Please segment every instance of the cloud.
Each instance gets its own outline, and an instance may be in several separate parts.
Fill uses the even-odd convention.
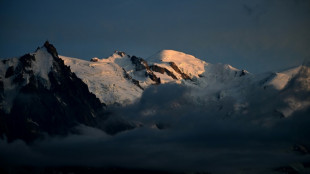
[[[233,107],[227,107],[237,102],[232,98],[227,99],[226,104],[220,112],[215,103],[211,102],[197,105],[188,97],[192,91],[179,85],[169,85],[154,86],[147,89],[143,95],[141,100],[135,104],[124,108],[111,108],[112,116],[121,118],[134,123],[142,123],[143,126],[111,136],[98,129],[88,127],[82,125],[77,128],[82,134],[63,137],[47,137],[43,140],[39,140],[30,145],[18,140],[9,144],[1,139],[0,144],[0,160],[2,165],[18,165],[55,166],[117,167],[184,172],[197,172],[232,173],[243,171],[250,173],[260,173],[272,170],[276,167],[288,165],[294,162],[303,162],[310,160],[309,155],[301,155],[292,151],[293,144],[300,144],[310,147],[309,134],[310,130],[309,125],[310,118],[308,116],[309,110],[300,111],[291,117],[284,119],[280,119],[271,112],[267,112],[271,107],[264,110],[261,109],[269,105],[277,105],[277,100],[264,104],[265,100],[257,101],[257,96],[263,94],[250,95],[249,104],[260,104],[249,109],[249,113],[245,115],[237,112],[229,116],[223,113],[230,112]],[[153,126],[160,123],[163,127]]]

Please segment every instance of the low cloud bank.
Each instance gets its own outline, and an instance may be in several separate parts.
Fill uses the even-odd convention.
[[[154,86],[146,90],[140,101],[124,108],[111,108],[111,119],[127,120],[132,124],[140,125],[140,127],[119,133],[113,136],[107,134],[101,130],[81,125],[77,128],[82,134],[63,137],[47,137],[43,140],[39,140],[30,145],[26,145],[23,141],[18,140],[11,143],[0,140],[0,161],[3,166],[18,165],[45,166],[65,166],[116,167],[162,170],[182,172],[234,173],[238,172],[259,173],[270,171],[277,167],[310,161],[310,155],[294,151],[293,146],[297,144],[307,148],[310,144],[309,109],[296,112],[290,117],[282,119],[272,107],[285,106],[282,99],[272,97],[273,93],[263,92],[254,94],[247,91],[246,99],[241,102],[234,98],[228,97],[220,100],[210,100],[198,104],[190,97],[192,90],[178,85],[167,84],[169,85]],[[237,104],[242,105],[242,107],[236,107]],[[263,94],[268,96],[258,96]]]

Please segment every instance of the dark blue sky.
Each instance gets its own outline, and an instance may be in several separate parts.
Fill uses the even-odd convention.
[[[55,45],[60,55],[89,59],[93,57],[107,57],[115,50],[125,51],[129,54],[146,58],[163,49],[172,49],[191,54],[208,62],[230,64],[241,69],[245,69],[255,73],[280,69],[300,64],[305,60],[310,60],[310,1],[306,0],[233,0],[200,0],[102,0],[94,1],[62,0],[44,1],[22,0],[18,1],[10,0],[0,0],[0,58],[19,56],[32,51],[38,46],[42,45],[47,39]]]

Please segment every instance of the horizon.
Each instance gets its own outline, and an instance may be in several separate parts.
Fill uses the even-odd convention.
[[[237,68],[239,70],[245,70],[250,73],[258,75],[261,74],[272,72],[280,72],[284,71],[301,66],[308,62],[310,62],[310,60],[304,59],[301,63],[294,65],[290,65],[286,67],[280,67],[282,68],[268,70],[256,73],[249,71],[247,70],[249,69],[241,69],[237,67],[232,66],[233,68]],[[166,50],[170,50],[187,54],[188,55],[194,56],[194,57],[204,61],[207,63],[211,63],[209,62],[206,62],[206,61],[198,57],[195,57],[195,56],[181,51],[169,49],[162,49],[164,50],[160,50],[154,53],[149,56],[145,57],[138,56],[134,54],[129,54],[126,52],[125,51],[124,53],[128,55],[136,56],[142,58],[146,60],[151,57],[162,51]],[[61,56],[72,58],[79,59],[87,61],[90,61],[92,58],[107,59],[115,53],[115,51],[119,51],[122,52],[124,51],[120,50],[114,50],[108,55],[104,57],[97,57],[99,56],[92,57],[89,59],[85,59],[78,57],[73,57],[66,55],[58,54]],[[33,51],[26,52],[23,54],[18,56],[14,56],[5,58],[0,57],[0,59],[6,60],[4,59],[18,58],[26,54],[31,53],[36,51],[34,48]],[[219,62],[215,63],[212,63],[213,64],[232,65],[230,64]],[[47,41],[51,44],[55,46],[55,45],[48,40],[45,41]],[[38,49],[38,47],[42,47],[45,45],[40,45],[42,46],[37,46]],[[57,45],[56,47],[56,48],[58,52]]]

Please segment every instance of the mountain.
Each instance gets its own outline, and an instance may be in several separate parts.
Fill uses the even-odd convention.
[[[174,84],[186,89],[186,99],[180,99],[181,101],[172,100],[165,96],[166,100],[160,102],[167,104],[161,110],[170,110],[170,106],[176,107],[187,105],[203,106],[212,113],[219,113],[223,116],[234,116],[247,115],[251,113],[284,117],[288,117],[297,112],[308,109],[310,105],[310,69],[307,63],[284,71],[259,74],[252,74],[245,70],[240,70],[229,65],[221,64],[210,64],[191,55],[172,50],[163,50],[145,59],[116,50],[112,55],[106,58],[92,58],[90,61],[58,55],[54,46],[47,42],[33,53],[19,57],[0,61],[0,135],[7,137],[9,141],[20,138],[30,142],[46,133],[53,135],[63,135],[73,131],[75,126],[81,124],[102,129],[108,133],[112,134],[144,125],[140,121],[124,119],[115,115],[111,117],[106,111],[106,107],[123,107],[142,104],[148,100],[155,100],[156,96],[145,93],[152,87],[167,84]],[[155,113],[152,109],[153,105],[143,105],[136,115]],[[157,122],[155,127],[161,129],[167,126]],[[171,100],[172,103],[165,103]],[[150,108],[142,108],[146,106]]]
[[[143,90],[138,81],[134,79],[125,71],[123,67],[119,66],[116,62],[121,61],[130,61],[130,58],[125,55],[123,57],[115,53],[110,58],[106,59],[99,60],[95,62],[61,56],[59,58],[63,59],[65,64],[68,65],[77,76],[82,79],[84,83],[88,85],[89,90],[99,98],[101,102],[108,104],[113,104],[117,103],[124,104],[128,104],[140,97],[141,97]],[[126,64],[131,65],[131,61]]]
[[[303,173],[309,170],[309,155],[310,71],[310,63],[305,62],[301,65],[284,70],[259,74],[253,74],[245,70],[241,70],[225,64],[212,64],[188,54],[172,50],[163,50],[147,58],[143,58],[117,51],[107,58],[94,57],[90,61],[58,55],[54,46],[47,42],[33,52],[20,57],[0,61],[0,162],[0,171],[13,171],[8,173],[32,172],[28,166],[34,166],[33,170],[38,171],[72,172],[82,169],[75,166],[84,166],[86,172],[91,170],[115,173],[129,169],[145,169],[151,172],[155,169],[187,173],[207,172],[216,173],[273,173],[277,171]]]
[[[282,71],[259,74],[255,75],[245,70],[240,70],[229,65],[223,64],[210,64],[191,55],[173,50],[163,50],[145,59],[138,57],[129,55],[124,52],[116,51],[110,56],[106,58],[94,58],[89,61],[80,59],[61,56],[60,57],[77,75],[80,78],[88,85],[90,92],[94,93],[100,100],[108,105],[117,105],[124,106],[138,102],[146,89],[153,85],[168,84],[178,84],[190,89],[189,100],[197,105],[214,104],[223,109],[223,102],[227,99],[233,99],[238,107],[225,112],[234,113],[242,106],[244,111],[250,100],[254,102],[254,99],[249,97],[260,93],[267,98],[271,96],[276,97],[280,97],[279,100],[283,100],[282,105],[278,104],[270,108],[270,112],[276,111],[274,115],[281,114],[284,118],[290,115],[294,112],[308,107],[307,102],[301,101],[293,101],[286,96],[295,96],[294,92],[289,92],[284,96],[285,91],[294,90],[298,87],[289,85],[303,74],[304,78],[302,81],[308,85],[307,79],[310,75],[308,72],[309,66],[305,64]],[[309,89],[306,88],[299,90],[305,93],[309,93]]]
[[[283,117],[288,117],[294,114],[295,112],[305,110],[309,108],[310,106],[310,65],[309,63],[305,63],[301,66],[285,71],[281,73],[280,77],[278,77],[279,75],[277,74],[274,79],[276,79],[281,78],[286,77],[282,81],[281,85],[284,83],[283,87],[281,91],[280,97],[283,97],[283,99],[286,104],[286,106],[284,106],[277,108],[277,111],[281,113]],[[276,88],[280,85],[276,85],[275,88]]]
[[[104,105],[95,95],[89,92],[87,85],[82,82],[64,63],[59,57],[55,47],[47,42],[43,46],[38,48],[34,53],[26,54],[19,58],[14,58],[0,61],[0,120],[0,135],[7,137],[9,141],[20,138],[26,141],[31,141],[39,137],[45,132],[51,135],[60,134],[67,134],[72,128],[78,124],[83,124],[91,126],[97,126],[95,119],[102,110]]]
[[[94,58],[90,61],[62,56],[59,57],[63,59],[65,64],[69,66],[77,75],[80,78],[88,85],[90,91],[96,95],[101,101],[109,105],[117,103],[118,104],[125,105],[130,104],[136,101],[141,97],[143,90],[152,85],[156,84],[175,83],[179,84],[183,83],[188,86],[198,86],[202,88],[211,87],[210,82],[217,83],[217,85],[225,83],[231,79],[231,77],[240,77],[248,73],[243,70],[241,71],[228,65],[212,65],[190,55],[172,50],[164,50],[146,59],[128,55],[123,52],[117,51],[109,57],[101,59],[97,58]]]

